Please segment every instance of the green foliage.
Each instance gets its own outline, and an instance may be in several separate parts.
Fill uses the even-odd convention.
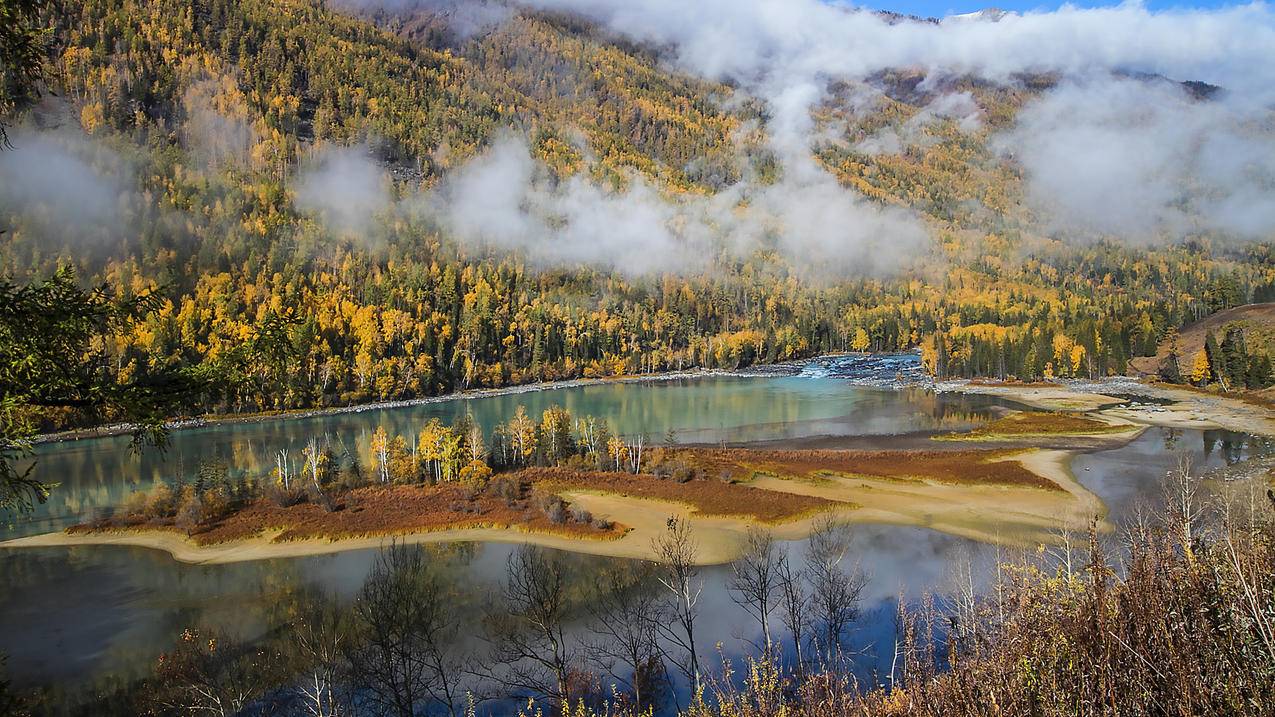
[[[64,411],[94,422],[126,422],[136,426],[135,440],[162,444],[166,435],[164,422],[203,389],[204,380],[193,372],[164,370],[141,372],[126,380],[110,371],[103,344],[108,337],[125,331],[156,308],[159,295],[148,293],[120,300],[112,299],[103,287],[87,291],[79,287],[72,271],[63,268],[46,281],[27,286],[0,281],[0,445],[0,511],[22,510],[47,498],[47,487],[34,478],[32,465],[20,470],[15,463],[29,452],[28,440],[35,428],[35,416],[44,411]]]
[[[3,118],[24,107],[40,95],[39,84],[43,76],[43,62],[50,31],[41,23],[41,16],[48,4],[47,0],[0,0],[0,149],[8,148],[10,144]]]

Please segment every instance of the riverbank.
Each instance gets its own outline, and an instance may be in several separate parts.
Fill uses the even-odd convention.
[[[1163,384],[1153,384],[1125,377],[1094,381],[1079,381],[1041,386],[1029,384],[1001,384],[967,381],[955,381],[938,384],[938,390],[997,396],[1033,407],[1047,410],[1086,412],[1099,417],[1107,417],[1149,426],[1204,430],[1219,429],[1275,437],[1275,413],[1263,406],[1235,397],[1199,392]]]
[[[718,376],[740,376],[769,375],[764,371],[709,369],[693,369],[647,374],[548,381],[496,388],[470,389],[428,397],[311,409],[298,409],[249,414],[218,414],[171,421],[165,425],[171,432],[217,425],[236,425],[279,420],[289,420],[412,407],[458,400],[468,400],[597,385],[663,382]],[[40,434],[30,439],[33,444],[52,443],[128,435],[136,428],[130,424],[114,424],[98,427]],[[763,369],[789,371],[791,362],[767,365]]]

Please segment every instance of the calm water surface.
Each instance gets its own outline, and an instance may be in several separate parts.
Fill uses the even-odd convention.
[[[168,453],[132,452],[126,437],[41,446],[37,457],[43,477],[61,482],[47,505],[6,532],[8,537],[60,529],[100,509],[118,505],[129,492],[193,472],[202,460],[221,459],[237,472],[265,473],[281,448],[296,452],[313,435],[329,435],[366,450],[369,435],[379,425],[393,434],[414,435],[430,417],[449,421],[468,413],[488,431],[521,405],[533,416],[555,403],[577,414],[607,417],[622,434],[646,433],[659,440],[672,429],[680,442],[716,443],[809,438],[876,436],[882,446],[907,435],[967,427],[987,419],[1004,401],[987,397],[938,395],[919,389],[887,390],[857,386],[841,377],[814,371],[814,375],[773,377],[712,377],[649,383],[595,385],[317,417],[209,427],[174,433]],[[347,599],[357,591],[371,567],[375,551],[215,566],[186,566],[159,552],[127,547],[78,547],[0,552],[0,652],[9,653],[8,674],[21,686],[56,684],[71,690],[127,682],[149,673],[155,659],[187,626],[214,627],[251,640],[284,623],[301,594],[320,593]],[[986,564],[988,547],[921,528],[860,526],[856,528],[855,558],[871,578],[855,643],[864,651],[865,669],[888,669],[894,599],[945,589],[951,564],[971,557]],[[1151,429],[1125,447],[1077,456],[1072,468],[1078,479],[1105,499],[1117,521],[1155,494],[1157,481],[1185,453],[1201,468],[1242,459],[1261,446],[1243,434]],[[707,568],[699,632],[737,655],[760,631],[725,591],[727,568]],[[466,545],[443,549],[438,559],[474,590],[475,601],[502,577],[510,545]],[[603,559],[573,555],[578,574],[585,575]]]

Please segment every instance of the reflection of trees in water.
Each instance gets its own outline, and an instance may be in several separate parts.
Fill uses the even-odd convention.
[[[694,663],[722,646],[720,633],[681,639],[682,628],[702,608],[668,585],[702,590],[697,568],[687,562],[688,581],[672,580],[676,572],[652,563],[586,556],[538,548],[442,544],[399,546],[351,556],[235,564],[212,567],[182,566],[157,553],[137,550],[73,549],[70,556],[29,554],[23,559],[0,563],[0,575],[18,590],[72,580],[114,579],[127,587],[114,624],[121,625],[90,670],[97,675],[91,684],[59,679],[46,691],[40,706],[60,712],[108,695],[92,705],[97,714],[135,713],[151,703],[178,704],[221,689],[232,703],[234,689],[256,689],[258,697],[289,700],[328,715],[338,700],[380,713],[405,714],[413,709],[460,713],[469,693],[497,708],[528,696],[553,706],[568,698],[598,705],[618,694],[644,705],[669,704],[675,688],[685,695],[686,681],[669,679],[674,660],[687,664],[691,682],[699,670]],[[826,653],[825,644],[838,641],[856,614],[857,592],[844,589],[858,582],[850,570],[849,535],[831,526],[787,575],[805,586],[792,591],[810,604],[800,618],[812,656]],[[759,539],[770,548],[755,559],[765,566],[764,605],[754,605],[759,591],[743,591],[735,598],[763,627],[780,623],[779,575],[769,578],[769,569],[786,560],[787,547]],[[322,574],[332,568],[357,574],[345,592],[334,592]],[[765,644],[737,634],[743,654],[767,654]],[[775,652],[789,652],[790,633],[775,632]],[[272,685],[257,685],[263,674],[277,675]],[[154,673],[162,650],[164,669]],[[682,551],[694,555],[693,541]]]
[[[1205,430],[1201,432],[1204,456],[1207,460],[1216,452],[1226,465],[1233,465],[1245,459],[1275,453],[1275,443],[1272,439],[1224,430]]]
[[[987,420],[992,406],[1006,405],[994,397],[939,394],[915,386],[896,391],[856,387],[834,379],[712,377],[641,384],[608,384],[511,394],[466,400],[461,399],[401,408],[248,423],[224,423],[172,433],[169,449],[132,451],[126,436],[39,446],[37,459],[44,477],[59,484],[48,502],[18,521],[16,535],[59,530],[93,516],[94,511],[120,506],[132,492],[151,490],[161,482],[176,483],[192,481],[201,466],[211,461],[223,463],[228,478],[266,476],[273,467],[277,451],[284,448],[297,456],[308,439],[322,435],[347,446],[371,466],[370,432],[380,425],[391,435],[413,436],[433,417],[449,423],[469,414],[488,434],[522,405],[533,416],[557,404],[577,415],[606,416],[618,433],[628,435],[643,431],[654,437],[675,429],[683,442],[750,441],[807,434],[854,433],[869,425],[876,434],[940,429],[955,430]]]

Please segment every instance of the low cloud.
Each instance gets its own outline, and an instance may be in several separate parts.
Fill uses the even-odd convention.
[[[293,188],[297,209],[319,218],[332,232],[360,239],[366,239],[377,218],[392,208],[391,181],[388,172],[372,158],[366,147],[351,147],[329,147],[321,150],[305,163]]]
[[[218,79],[207,79],[193,83],[183,94],[184,120],[182,124],[182,135],[186,147],[200,164],[214,169],[229,165],[246,165],[257,136],[249,120],[250,113],[243,101],[236,83],[229,77]]]
[[[435,22],[437,26],[446,28],[456,39],[465,40],[493,29],[510,17],[513,11],[509,4],[500,0],[333,0],[333,5],[342,10],[362,13],[383,12],[409,17],[426,18]]]
[[[927,147],[939,140],[925,130],[935,123],[943,121],[955,122],[958,130],[964,133],[974,133],[982,127],[982,112],[970,92],[942,94],[933,100],[899,127],[886,126],[864,139],[854,144],[853,150],[869,155],[888,154],[898,154],[912,147]]]
[[[1270,206],[1270,132],[1271,105],[1275,102],[1275,14],[1264,2],[1209,10],[1152,11],[1138,3],[1098,8],[1064,7],[1056,11],[977,17],[951,17],[938,22],[893,22],[873,13],[822,0],[631,0],[622,4],[603,0],[523,0],[536,8],[579,12],[626,36],[664,48],[672,64],[685,71],[732,83],[769,104],[771,145],[788,170],[817,183],[806,163],[812,144],[823,139],[810,124],[810,109],[828,100],[831,81],[860,82],[883,70],[902,68],[924,71],[928,81],[970,75],[1013,85],[1022,73],[1046,73],[1063,81],[1025,111],[1017,127],[999,139],[1003,151],[1023,163],[1031,199],[1051,219],[1054,231],[1110,233],[1139,240],[1203,228],[1249,237],[1269,236],[1275,229],[1275,213]],[[1171,91],[1168,82],[1112,80],[1121,75],[1201,81],[1224,88],[1224,97],[1205,104]],[[856,149],[870,153],[899,152],[920,139],[915,126],[885,130],[862,141]],[[981,121],[959,94],[935,100],[930,118],[948,115],[970,132]]]
[[[1226,101],[1197,101],[1175,83],[1109,79],[1061,86],[1023,109],[1016,128],[998,140],[1000,148],[1021,164],[1028,180],[1029,199],[1058,231],[1073,229],[1100,235],[1116,235],[1139,241],[1203,231],[1220,232],[1252,240],[1269,236],[1275,226],[1275,138],[1260,112]]]
[[[61,242],[69,246],[88,246],[118,238],[126,229],[136,198],[132,193],[131,166],[113,150],[75,130],[40,132],[28,129],[11,131],[12,149],[0,152],[0,217],[21,215],[51,243]]]
[[[423,208],[447,231],[461,241],[479,248],[519,252],[535,263],[548,266],[595,265],[632,275],[703,270],[718,256],[739,257],[760,249],[776,250],[809,274],[852,273],[858,275],[891,271],[909,248],[919,249],[926,239],[923,226],[903,210],[881,208],[843,190],[831,177],[811,165],[803,172],[789,172],[778,185],[760,186],[744,183],[712,196],[687,195],[665,196],[636,173],[621,192],[609,191],[580,174],[558,184],[533,160],[524,141],[506,136],[481,155],[456,170],[423,201]]]

